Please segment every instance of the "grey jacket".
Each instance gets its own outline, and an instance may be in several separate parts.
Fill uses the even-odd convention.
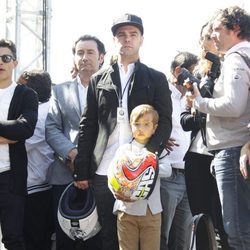
[[[250,140],[250,135],[247,126],[250,120],[250,70],[243,58],[238,54],[234,52],[238,51],[243,52],[250,57],[250,42],[245,41],[238,44],[233,47],[226,53],[221,74],[215,85],[214,90],[213,98],[205,98],[197,97],[196,100],[195,107],[202,112],[208,113],[207,120],[207,130],[208,146],[209,150],[216,150],[241,146]]]
[[[72,171],[66,165],[66,159],[69,153],[72,149],[76,147],[78,139],[79,124],[81,115],[81,113],[77,80],[75,79],[72,83],[71,81],[60,84],[53,87],[50,107],[48,115],[46,121],[46,128],[45,133],[47,142],[55,152],[55,159],[50,168],[49,176],[49,180],[50,184],[57,185],[62,185],[67,184],[73,181],[72,176]]]

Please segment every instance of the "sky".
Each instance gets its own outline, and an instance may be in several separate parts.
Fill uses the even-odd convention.
[[[237,5],[244,8],[250,13],[250,0],[188,0],[181,0],[177,1],[165,0],[128,0],[124,1],[118,0],[89,0],[91,1],[77,0],[66,1],[58,0],[51,0],[52,6],[51,33],[51,50],[50,73],[54,83],[60,83],[70,79],[70,70],[73,64],[73,58],[71,49],[74,42],[79,36],[86,34],[97,36],[104,44],[107,52],[106,63],[112,53],[113,45],[113,37],[111,31],[113,19],[125,13],[130,13],[138,15],[142,18],[144,27],[144,42],[140,52],[140,57],[141,61],[149,66],[168,74],[171,61],[179,51],[187,51],[199,55],[199,47],[198,43],[200,30],[202,26],[217,9]]]

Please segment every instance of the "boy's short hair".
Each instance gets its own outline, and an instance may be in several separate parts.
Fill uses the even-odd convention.
[[[153,118],[153,121],[154,125],[158,124],[159,119],[159,115],[157,111],[155,110],[153,106],[147,104],[143,104],[135,107],[132,111],[130,117],[130,123],[131,125],[132,121],[136,121],[144,115],[149,113],[152,114]]]

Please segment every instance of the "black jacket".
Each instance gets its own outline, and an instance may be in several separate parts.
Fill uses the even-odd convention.
[[[16,194],[25,195],[27,191],[27,155],[25,147],[25,140],[33,135],[37,120],[38,110],[38,101],[37,94],[33,90],[29,88],[24,85],[17,85],[14,92],[9,108],[7,121],[0,121],[0,136],[4,137],[11,140],[18,141],[17,143],[13,144],[9,144],[10,166],[11,167],[10,174],[10,191]]]
[[[117,63],[96,73],[91,79],[87,96],[87,106],[81,119],[80,124],[80,130],[78,146],[78,154],[75,160],[75,167],[74,180],[84,180],[91,179],[101,161],[108,142],[109,135],[113,132],[117,121],[117,115],[118,99],[117,94],[121,90],[121,85],[118,66]],[[134,76],[128,90],[128,111],[130,116],[132,109],[141,104],[151,104],[159,113],[160,120],[156,132],[146,146],[151,151],[161,153],[164,147],[166,142],[170,136],[172,128],[172,108],[171,93],[169,89],[167,80],[164,74],[146,66],[138,61],[135,66]]]
[[[195,115],[191,114],[191,110],[190,108],[186,108],[186,111],[182,112],[181,115],[181,124],[184,131],[191,131],[191,142],[189,148],[190,148],[197,135],[199,131],[200,129],[201,131],[201,132],[203,143],[206,147],[206,114],[203,113],[196,110],[196,114]],[[188,149],[187,153],[189,151]]]

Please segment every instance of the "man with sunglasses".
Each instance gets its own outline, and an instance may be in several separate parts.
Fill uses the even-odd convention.
[[[25,250],[23,235],[23,226],[24,206],[27,187],[27,155],[25,147],[25,140],[32,136],[34,131],[37,120],[38,104],[37,94],[31,89],[23,85],[18,84],[12,80],[12,74],[18,63],[16,59],[16,48],[13,42],[2,38],[0,41],[0,219],[2,234],[3,236],[2,241],[8,250]]]

